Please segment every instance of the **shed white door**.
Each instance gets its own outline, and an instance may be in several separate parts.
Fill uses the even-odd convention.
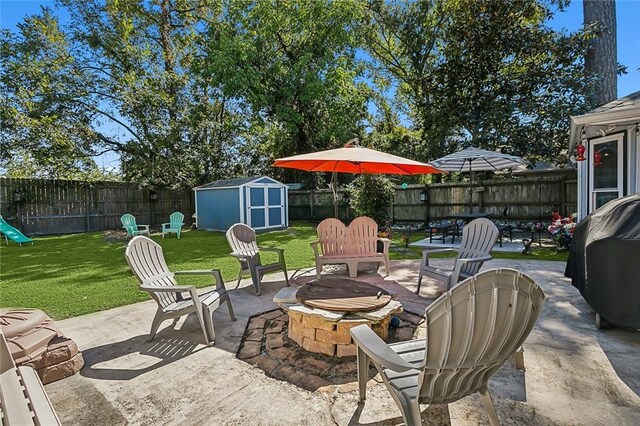
[[[254,229],[261,229],[279,227],[285,226],[285,191],[284,187],[276,185],[259,185],[253,186],[249,185],[246,189],[247,209],[247,224]]]
[[[624,138],[623,134],[618,134],[590,140],[589,163],[589,213],[595,210],[610,201],[624,196],[625,170],[625,163]]]

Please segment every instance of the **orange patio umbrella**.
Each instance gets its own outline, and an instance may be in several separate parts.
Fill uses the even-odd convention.
[[[331,187],[334,198],[334,213],[337,218],[337,178],[336,173],[355,173],[414,175],[423,174],[442,173],[443,171],[429,164],[419,162],[394,155],[359,146],[356,139],[352,139],[342,148],[340,148],[276,159],[272,166],[316,172],[332,172]]]

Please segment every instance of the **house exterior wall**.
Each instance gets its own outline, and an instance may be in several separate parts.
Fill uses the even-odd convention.
[[[586,144],[585,161],[578,162],[578,221],[587,216],[593,209],[590,208],[592,195],[590,186],[591,184],[591,165],[593,161],[593,144],[616,139],[621,137],[626,157],[623,161],[623,166],[626,171],[626,176],[624,176],[624,191],[623,196],[634,194],[640,192],[640,138],[636,130],[636,126],[632,125],[607,135],[589,138]]]

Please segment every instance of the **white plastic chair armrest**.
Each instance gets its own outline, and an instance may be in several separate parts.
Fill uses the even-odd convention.
[[[154,292],[183,292],[190,291],[191,289],[195,290],[195,286],[185,285],[155,286],[143,285],[139,285],[139,289],[143,291]]]
[[[401,372],[423,368],[424,361],[418,364],[413,364],[409,363],[403,359],[395,352],[370,328],[364,324],[350,329],[350,333],[357,347],[365,352],[365,354],[375,362],[385,368],[388,368],[394,371]]]
[[[453,252],[457,252],[459,248],[455,248],[451,247],[452,248],[435,248],[437,249],[425,248],[423,249],[423,253],[431,254],[438,253]]]
[[[220,269],[211,269],[209,270],[191,270],[177,271],[173,273],[176,275],[211,275],[214,279],[217,288],[226,289],[224,285],[224,281],[222,277]]]
[[[252,259],[256,256],[253,254],[252,254],[245,252],[234,252],[230,253],[231,256],[242,260],[251,259]]]
[[[284,249],[280,248],[270,247],[259,247],[259,250],[275,252],[284,252]]]
[[[493,257],[489,255],[479,257],[475,258],[463,258],[457,259],[457,262],[465,263],[472,263],[488,261],[493,259]]]

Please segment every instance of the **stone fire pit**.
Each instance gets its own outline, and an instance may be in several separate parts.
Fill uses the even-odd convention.
[[[383,339],[388,337],[389,323],[393,315],[404,311],[401,303],[392,299],[388,292],[373,285],[345,278],[324,278],[312,281],[299,288],[293,287],[284,287],[275,296],[273,301],[289,314],[288,337],[307,351],[340,357],[356,355],[356,347],[351,338],[350,328],[363,324],[367,325]]]

